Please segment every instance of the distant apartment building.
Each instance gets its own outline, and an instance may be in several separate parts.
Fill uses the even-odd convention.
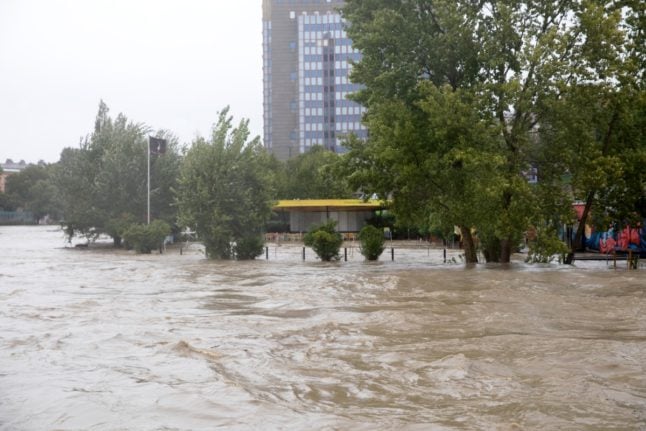
[[[358,90],[360,86],[349,82],[348,77],[352,61],[360,60],[360,53],[353,48],[344,28],[344,22],[337,9],[343,5],[342,0],[263,0],[263,28],[264,146],[280,160],[285,160],[308,151],[312,146],[320,145],[334,152],[344,152],[341,141],[344,136],[351,132],[362,138],[367,137],[367,131],[360,122],[364,108],[347,99],[347,95]]]
[[[19,162],[15,162],[11,159],[7,159],[4,163],[0,163],[0,192],[3,193],[6,191],[6,179],[11,175],[20,172],[29,166],[23,159]]]

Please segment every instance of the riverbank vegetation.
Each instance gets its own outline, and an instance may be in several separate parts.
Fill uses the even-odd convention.
[[[242,120],[235,129],[227,108],[219,113],[219,120],[213,128],[211,139],[197,138],[186,152],[180,172],[176,196],[176,204],[179,210],[179,221],[182,226],[191,226],[204,244],[207,256],[216,259],[252,259],[263,253],[263,227],[270,218],[272,205],[273,180],[270,167],[271,159],[262,146],[258,137],[249,141],[248,120]]]
[[[366,225],[361,230],[358,237],[361,244],[361,253],[366,259],[371,261],[378,260],[385,248],[384,244],[385,244],[384,234],[382,230],[372,225]]]
[[[155,220],[148,224],[133,223],[128,225],[121,235],[127,247],[135,249],[139,253],[149,254],[154,250],[162,247],[164,240],[171,232],[171,228],[169,224],[161,220]]]
[[[343,237],[336,229],[336,221],[332,220],[320,225],[314,226],[311,229],[303,238],[305,245],[312,248],[320,259],[327,262],[340,259],[339,251],[343,242]]]
[[[346,162],[353,186],[392,197],[396,214],[422,223],[430,219],[444,230],[457,224],[462,235],[467,261],[474,263],[476,240],[490,261],[508,262],[523,233],[531,226],[541,226],[540,234],[551,235],[557,231],[548,227],[573,222],[571,203],[574,199],[586,202],[584,220],[591,209],[620,221],[634,216],[636,201],[643,199],[645,158],[644,35],[644,2],[511,2],[429,1],[394,3],[386,0],[348,0],[342,14],[349,21],[348,34],[364,57],[353,68],[352,79],[365,85],[353,98],[368,109],[364,119],[371,135],[366,143],[351,138]],[[537,173],[537,184],[527,182],[529,173]],[[584,222],[576,236],[580,240]],[[541,248],[551,242],[540,241]]]
[[[268,226],[286,228],[284,220],[271,219],[271,205],[278,199],[342,198],[373,195],[390,202],[389,210],[368,221],[382,232],[449,239],[459,236],[468,264],[478,261],[478,251],[489,262],[509,262],[511,255],[526,238],[530,260],[539,262],[582,248],[585,223],[580,223],[566,249],[562,227],[578,222],[571,202],[583,202],[583,221],[600,227],[614,221],[634,224],[646,216],[646,68],[644,4],[638,1],[608,2],[513,2],[348,0],[343,11],[354,46],[362,52],[362,59],[353,65],[352,80],[364,86],[352,97],[366,108],[364,120],[370,135],[364,142],[351,135],[343,142],[347,153],[338,155],[317,146],[282,163],[265,152],[259,138],[250,138],[247,119],[235,125],[227,107],[221,111],[209,138],[200,137],[183,147],[170,131],[155,131],[120,114],[113,120],[105,103],[101,101],[93,130],[76,148],[65,148],[58,164],[31,168],[8,178],[6,194],[0,195],[0,208],[22,209],[59,218],[69,237],[109,234],[117,247],[146,217],[146,190],[149,135],[166,141],[166,152],[150,155],[151,219],[166,222],[175,234],[187,227],[197,233],[211,259],[251,259],[262,253],[262,234]],[[311,238],[334,234],[320,229]]]

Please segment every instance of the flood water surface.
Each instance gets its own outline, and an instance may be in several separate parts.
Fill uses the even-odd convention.
[[[552,266],[530,267],[519,263],[507,268],[442,265],[413,258],[369,264],[356,260],[330,264],[299,260],[298,250],[287,257],[249,262],[210,262],[194,249],[180,255],[178,249],[146,256],[97,247],[86,249],[65,248],[62,233],[52,227],[0,227],[0,430],[208,430],[212,429],[423,430],[609,430],[646,430],[646,275],[644,271],[613,270],[600,263],[577,268]]]

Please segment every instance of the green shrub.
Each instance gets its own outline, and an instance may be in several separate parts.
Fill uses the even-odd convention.
[[[123,232],[123,237],[127,244],[133,248],[139,253],[149,253],[153,250],[161,247],[165,237],[169,235],[171,231],[171,227],[166,222],[159,220],[155,220],[150,225],[140,224],[132,224]]]
[[[570,251],[567,246],[563,241],[559,239],[557,230],[553,227],[538,227],[536,230],[536,238],[529,242],[529,252],[525,262],[530,263],[550,263],[557,257],[565,254]]]
[[[331,220],[326,223],[313,227],[313,229],[304,236],[304,244],[309,247],[311,247],[322,261],[338,260],[340,258],[339,251],[343,241],[342,235],[336,231],[336,221]]]
[[[131,214],[123,213],[119,217],[108,220],[105,227],[105,233],[112,237],[115,247],[119,247],[121,246],[125,231],[134,224],[136,223],[136,217]]]
[[[359,239],[361,243],[361,254],[368,260],[377,260],[384,250],[384,238],[383,231],[371,225],[366,225],[361,230],[359,234]]]
[[[252,260],[259,256],[263,253],[264,242],[263,238],[259,235],[250,234],[238,240],[234,248],[234,252],[237,260]]]

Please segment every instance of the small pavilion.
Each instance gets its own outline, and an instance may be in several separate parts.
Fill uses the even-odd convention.
[[[375,212],[386,208],[385,201],[371,200],[366,201],[359,199],[317,199],[315,200],[281,200],[273,207],[274,211],[280,214],[284,214],[283,219],[289,222],[290,232],[294,233],[301,232],[307,232],[312,225],[324,223],[334,219],[337,223],[337,231],[344,233],[350,233],[359,232],[369,218],[374,216]]]

